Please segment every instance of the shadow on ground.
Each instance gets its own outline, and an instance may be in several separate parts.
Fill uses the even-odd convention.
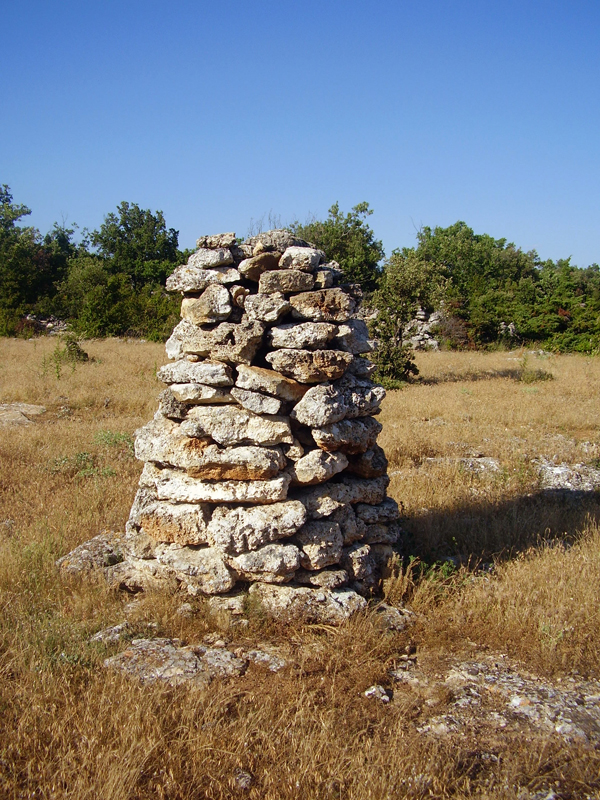
[[[415,556],[429,563],[451,557],[465,563],[475,564],[493,559],[504,560],[532,547],[538,547],[554,540],[570,543],[590,520],[600,521],[600,491],[577,491],[561,489],[540,491],[533,494],[493,503],[477,500],[448,511],[428,511],[404,519],[402,523],[407,535],[402,544],[402,555]]]
[[[475,382],[500,378],[518,381],[522,380],[523,368],[506,368],[508,369],[496,370],[474,371],[459,373],[449,372],[441,375],[424,378],[418,377],[411,382],[415,384],[428,385],[436,385],[445,383],[468,382]]]

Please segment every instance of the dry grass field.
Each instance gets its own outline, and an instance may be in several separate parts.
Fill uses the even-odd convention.
[[[386,798],[580,798],[600,796],[600,752],[591,743],[512,723],[499,730],[483,724],[439,733],[431,721],[450,709],[454,693],[439,675],[464,659],[505,659],[554,686],[600,678],[600,499],[599,492],[542,492],[536,459],[597,467],[600,456],[600,358],[525,355],[521,353],[435,353],[419,355],[420,381],[389,395],[384,404],[381,442],[390,460],[390,494],[403,504],[407,534],[404,554],[417,557],[410,565],[396,563],[386,585],[387,601],[413,609],[416,623],[404,632],[382,632],[372,610],[341,627],[278,624],[254,613],[247,628],[227,630],[194,598],[195,614],[186,618],[176,611],[187,597],[148,594],[128,608],[133,630],[146,633],[150,621],[156,634],[196,643],[215,630],[232,641],[277,643],[295,656],[287,668],[276,675],[256,664],[235,681],[215,681],[208,690],[141,685],[102,668],[103,660],[124,646],[89,643],[94,632],[123,621],[131,597],[109,591],[102,582],[59,578],[54,560],[103,529],[124,527],[141,467],[132,456],[131,433],[153,416],[160,387],[154,372],[165,361],[161,345],[113,340],[84,343],[91,362],[72,364],[59,360],[57,340],[0,340],[0,403],[23,402],[45,405],[47,411],[30,426],[0,428],[0,798],[58,798],[115,800],[228,798],[382,800]],[[421,681],[393,682],[388,672],[415,650]],[[375,682],[393,689],[393,699],[386,705],[363,694]],[[489,692],[484,703],[491,714],[501,702]]]

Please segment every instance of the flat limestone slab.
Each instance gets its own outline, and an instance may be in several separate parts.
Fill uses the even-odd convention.
[[[290,482],[290,476],[286,474],[269,480],[239,481],[230,480],[212,481],[194,479],[183,473],[172,470],[161,470],[156,486],[159,499],[179,503],[196,503],[200,502],[217,503],[241,502],[267,504],[274,503],[285,500]]]
[[[0,426],[5,427],[32,425],[32,421],[30,418],[40,415],[46,412],[46,408],[42,406],[23,403],[12,403],[8,404],[0,404]]]

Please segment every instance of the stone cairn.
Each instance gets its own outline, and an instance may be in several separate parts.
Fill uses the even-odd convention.
[[[375,418],[386,391],[368,379],[375,367],[362,355],[372,350],[365,322],[354,317],[361,295],[360,286],[344,284],[338,263],[328,262],[324,253],[282,229],[259,234],[238,245],[234,233],[199,238],[197,251],[167,279],[167,289],[182,293],[181,320],[165,346],[171,362],[159,369],[158,376],[168,387],[161,393],[155,419],[136,432],[135,455],[145,464],[122,544],[127,565],[152,579],[177,581],[191,594],[209,595],[214,608],[233,609],[246,590],[270,613],[302,614],[318,620],[339,621],[365,605],[365,597],[377,589],[383,569],[400,534],[398,504],[387,496],[387,459],[375,440],[383,427]]]

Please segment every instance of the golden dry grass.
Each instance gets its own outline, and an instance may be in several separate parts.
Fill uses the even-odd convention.
[[[576,356],[529,360],[554,374],[554,380],[528,384],[514,380],[522,354],[425,354],[418,357],[423,381],[390,395],[384,407],[382,443],[390,458],[391,494],[404,504],[412,551],[430,564],[447,555],[501,560],[493,573],[431,571],[419,581],[415,571],[387,582],[390,599],[410,601],[420,617],[410,632],[382,634],[367,613],[337,630],[314,626],[282,626],[255,616],[244,633],[227,632],[234,640],[285,644],[295,655],[292,666],[276,676],[255,665],[237,682],[214,682],[208,692],[139,685],[101,669],[102,659],[119,648],[88,643],[91,633],[122,620],[127,599],[109,592],[101,582],[59,579],[53,560],[105,528],[121,528],[128,514],[141,466],[131,457],[130,434],[153,415],[161,386],[153,376],[164,359],[162,345],[116,341],[85,343],[94,362],[56,370],[51,359],[56,340],[0,341],[0,402],[20,401],[45,405],[48,412],[31,427],[0,431],[0,797],[135,800],[142,798],[361,798],[444,797],[517,798],[524,786],[534,791],[560,781],[562,797],[586,797],[599,790],[600,759],[595,751],[538,733],[524,745],[517,735],[424,737],[416,728],[448,703],[446,695],[432,697],[401,684],[388,707],[366,699],[362,692],[374,682],[389,684],[387,672],[410,641],[418,647],[420,667],[433,673],[444,660],[464,653],[467,641],[520,658],[523,664],[544,674],[599,676],[600,542],[597,499],[592,494],[573,503],[549,500],[539,493],[530,459],[542,455],[573,463],[597,459],[600,361]],[[140,634],[151,620],[158,634],[196,643],[216,625],[196,600],[198,614],[188,619],[175,613],[182,597],[149,594],[130,617]],[[501,472],[476,476],[454,462],[425,459],[467,456],[471,451],[499,459]],[[254,776],[249,790],[237,788],[234,777],[240,768]]]

